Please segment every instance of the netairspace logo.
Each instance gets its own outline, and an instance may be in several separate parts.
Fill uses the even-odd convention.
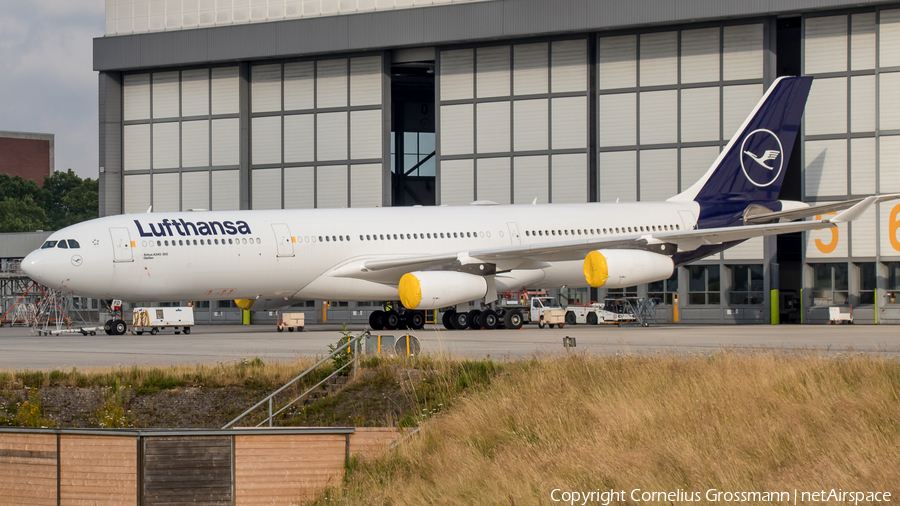
[[[840,489],[823,490],[810,492],[794,490],[790,491],[763,491],[759,492],[743,491],[723,491],[716,489],[709,489],[704,492],[697,491],[693,492],[679,489],[672,492],[646,491],[639,489],[632,489],[629,493],[625,490],[565,491],[561,489],[554,489],[550,495],[551,501],[572,505],[598,504],[607,506],[615,502],[678,503],[707,501],[712,502],[733,503],[778,502],[798,504],[798,502],[834,502],[857,505],[861,502],[866,503],[891,502],[891,492],[874,492],[844,491]]]

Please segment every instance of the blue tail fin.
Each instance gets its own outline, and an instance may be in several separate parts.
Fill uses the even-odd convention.
[[[685,191],[669,200],[684,202],[693,200],[701,205],[701,219],[705,213],[711,219],[710,207],[741,208],[753,203],[771,202],[778,199],[795,139],[799,131],[801,119],[812,82],[812,77],[782,77],[775,81],[705,175],[696,183]]]

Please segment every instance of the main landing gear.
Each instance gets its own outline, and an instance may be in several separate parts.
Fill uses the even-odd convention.
[[[395,330],[408,328],[414,330],[418,330],[424,328],[425,324],[425,314],[423,311],[411,310],[403,310],[402,313],[392,309],[385,311],[381,310],[377,310],[371,313],[369,317],[369,326],[374,330]]]
[[[452,310],[443,313],[442,322],[445,328],[449,330],[481,329],[490,330],[496,329],[501,327],[509,329],[517,329],[521,328],[524,322],[521,313],[517,310],[510,309],[506,310],[501,309],[496,311],[492,309],[479,310],[475,309],[468,312],[459,312]]]

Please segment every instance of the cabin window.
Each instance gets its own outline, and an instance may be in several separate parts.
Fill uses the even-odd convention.
[[[52,248],[56,247],[57,241],[47,241],[42,245],[41,249],[45,249]]]
[[[158,239],[157,244],[158,247],[161,246],[161,240],[160,242]]]
[[[676,230],[680,230],[680,225],[676,224],[675,226]]]

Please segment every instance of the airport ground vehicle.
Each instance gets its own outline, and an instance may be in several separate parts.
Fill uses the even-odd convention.
[[[135,334],[142,335],[146,330],[152,335],[156,335],[160,330],[169,327],[173,328],[176,335],[181,333],[190,334],[191,328],[194,324],[193,308],[189,306],[182,306],[178,307],[138,307],[133,309],[133,317],[132,330]]]
[[[301,312],[289,312],[285,313],[279,313],[279,318],[277,324],[277,332],[283,332],[286,327],[288,331],[292,332],[296,330],[302,332],[305,326],[305,314]]]
[[[566,307],[565,323],[568,325],[583,324],[593,325],[600,324],[619,324],[633,321],[636,317],[631,313],[609,301],[603,303],[599,302],[593,302],[583,305],[579,304],[571,305]]]
[[[847,322],[849,324],[853,324],[853,316],[852,305],[849,313],[842,313],[840,307],[829,307],[829,320],[831,324],[839,324],[843,322]]]

